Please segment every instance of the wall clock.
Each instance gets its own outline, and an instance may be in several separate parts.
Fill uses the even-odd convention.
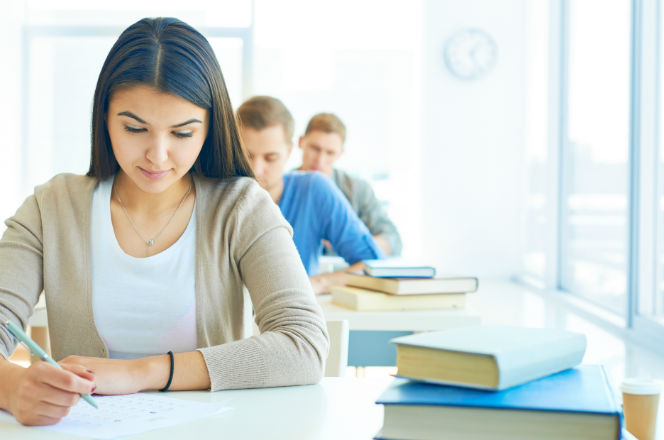
[[[473,80],[481,78],[489,72],[496,63],[497,59],[498,51],[496,42],[489,34],[482,30],[470,28],[461,30],[455,33],[446,41],[443,52],[445,64],[452,74],[456,77],[463,80]]]

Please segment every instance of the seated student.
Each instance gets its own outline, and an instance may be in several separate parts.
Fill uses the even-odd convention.
[[[197,30],[174,18],[142,19],[125,30],[109,52],[98,79],[93,104],[91,162],[87,176],[63,174],[38,187],[9,220],[0,244],[0,323],[9,320],[24,327],[43,289],[46,299],[53,356],[64,369],[40,361],[25,368],[6,360],[16,346],[10,334],[0,325],[0,406],[26,425],[56,424],[79,399],[79,393],[124,394],[147,390],[182,390],[268,387],[315,383],[320,380],[329,343],[324,320],[291,237],[291,228],[264,190],[256,182],[244,154],[221,70],[209,43]],[[252,305],[261,335],[246,338],[244,317]],[[252,304],[244,303],[243,286],[247,287]]]
[[[291,114],[281,101],[273,97],[256,96],[243,103],[237,110],[242,139],[252,168],[257,179],[278,205],[287,221],[292,225],[294,233],[293,239],[316,293],[329,292],[329,287],[345,283],[344,271],[359,270],[362,266],[361,260],[383,258],[384,254],[376,244],[366,226],[361,222],[344,196],[329,179],[318,173],[293,172],[284,174],[285,163],[293,147],[292,141],[294,121]],[[322,240],[328,240],[350,266],[346,270],[317,275],[319,257],[322,251]]]
[[[346,136],[346,128],[342,121],[335,115],[330,113],[320,113],[311,118],[306,128],[305,134],[299,138],[299,146],[302,150],[302,164],[299,169],[306,171],[319,171],[332,179],[344,194],[359,217],[369,229],[377,243],[387,255],[400,255],[402,248],[402,242],[397,228],[389,218],[368,182],[360,178],[351,176],[338,168],[334,168],[334,164],[344,151],[344,144]]]

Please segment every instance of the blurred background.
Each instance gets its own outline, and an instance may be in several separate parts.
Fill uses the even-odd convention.
[[[296,135],[301,135],[311,115],[324,111],[338,114],[348,127],[346,150],[338,166],[369,180],[403,235],[404,255],[435,265],[441,273],[476,275],[483,279],[507,279],[567,296],[600,318],[654,341],[664,339],[664,296],[662,276],[664,226],[662,119],[662,7],[658,0],[312,0],[116,1],[110,2],[27,0],[0,0],[1,69],[0,218],[8,218],[34,187],[60,172],[84,173],[88,169],[91,107],[97,76],[108,50],[123,29],[144,16],[175,16],[198,28],[214,46],[235,108],[253,94],[268,94],[282,99],[296,118]],[[297,167],[301,158],[296,147],[288,166]]]

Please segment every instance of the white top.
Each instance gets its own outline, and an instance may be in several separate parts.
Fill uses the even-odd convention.
[[[171,350],[178,353],[197,349],[195,289],[195,271],[196,233],[195,208],[185,231],[177,242],[161,253],[144,258],[136,258],[125,253],[118,244],[111,221],[110,205],[113,177],[100,183],[94,190],[92,201],[91,234],[93,296],[92,300],[95,324],[109,351],[109,358],[129,359],[165,353]]]

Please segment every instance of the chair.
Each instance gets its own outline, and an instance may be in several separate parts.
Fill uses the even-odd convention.
[[[48,332],[48,324],[46,307],[44,297],[42,295],[39,301],[36,305],[33,314],[28,323],[28,331],[29,335],[46,353],[50,355],[50,342]],[[31,364],[40,360],[37,356],[31,354]]]
[[[347,320],[326,321],[330,342],[330,347],[328,356],[325,367],[325,377],[343,377],[347,368],[348,354],[349,325]]]

